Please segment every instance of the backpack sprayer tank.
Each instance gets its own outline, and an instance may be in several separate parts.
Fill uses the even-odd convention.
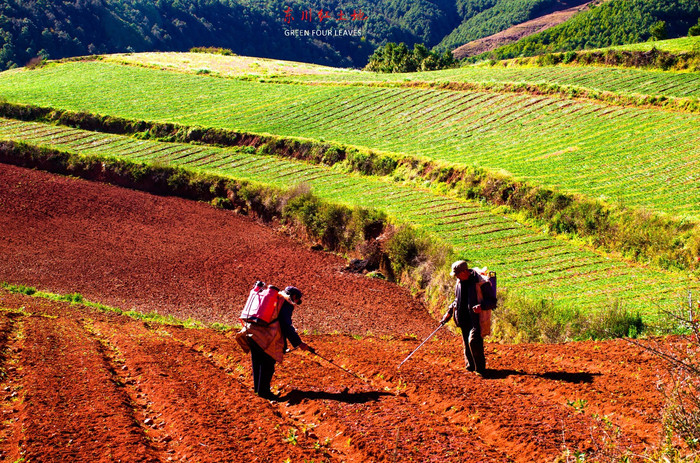
[[[261,281],[257,281],[254,287],[250,292],[249,297],[241,314],[240,319],[247,322],[259,323],[260,322],[267,324],[273,321],[277,311],[279,289],[271,284],[264,290],[265,284]]]

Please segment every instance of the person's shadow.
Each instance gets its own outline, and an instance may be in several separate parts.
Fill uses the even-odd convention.
[[[280,401],[284,401],[291,405],[297,404],[304,400],[331,400],[351,404],[358,404],[376,401],[382,396],[394,395],[388,392],[377,391],[359,392],[354,393],[347,391],[337,392],[315,391],[306,391],[294,389],[279,398]]]
[[[584,383],[591,383],[595,376],[600,376],[600,373],[596,373],[580,372],[574,373],[559,371],[553,372],[537,373],[533,374],[515,370],[505,369],[500,370],[494,369],[488,369],[483,376],[486,379],[503,379],[513,375],[528,376],[538,377],[555,381],[560,381],[577,384]]]

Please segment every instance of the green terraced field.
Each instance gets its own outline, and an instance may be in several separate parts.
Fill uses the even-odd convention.
[[[477,165],[509,173],[515,177],[568,192],[697,220],[700,215],[700,145],[700,114],[606,105],[602,103],[545,96],[390,87],[286,84],[253,82],[169,72],[97,62],[61,64],[28,72],[18,71],[0,74],[0,96],[11,101],[134,118],[333,141],[389,152],[425,157],[460,165]]]
[[[655,48],[659,50],[677,53],[700,51],[700,36],[695,36],[693,37],[683,37],[675,39],[662,40],[660,41],[646,42],[608,47],[611,49],[637,51],[647,51]]]
[[[700,73],[682,72],[673,72],[625,68],[610,68],[591,66],[555,66],[533,67],[470,66],[457,69],[429,72],[397,74],[355,73],[331,74],[315,75],[311,74],[297,75],[284,80],[304,82],[368,82],[366,81],[403,83],[410,82],[448,82],[484,84],[528,84],[555,85],[605,92],[619,93],[626,95],[663,95],[669,97],[696,99],[700,97]]]
[[[224,149],[207,146],[157,142],[36,123],[0,119],[0,139],[24,141],[36,145],[89,155],[117,156],[133,160],[175,165],[286,187],[303,180],[309,184],[317,195],[330,201],[352,205],[380,208],[408,223],[412,223],[439,237],[459,251],[465,252],[477,263],[498,270],[502,287],[513,289],[533,297],[554,299],[560,307],[574,307],[586,310],[601,310],[614,299],[619,299],[625,307],[639,310],[648,317],[654,317],[658,308],[673,308],[676,304],[676,291],[690,287],[700,288],[697,281],[682,283],[669,273],[609,258],[592,251],[580,249],[567,242],[542,235],[508,218],[493,213],[477,203],[441,196],[433,192],[376,178],[344,174],[332,168],[252,153],[246,148]]]
[[[603,92],[610,92],[628,95],[659,95],[678,98],[700,98],[700,72],[675,72],[627,68],[616,68],[592,66],[578,66],[510,67],[477,65],[439,71],[389,74],[358,71],[251,58],[187,53],[145,53],[141,54],[107,56],[104,61],[110,62],[157,66],[163,69],[194,72],[206,69],[221,76],[232,77],[252,76],[300,82],[351,83],[355,84],[370,83],[390,83],[405,84],[411,82],[440,83],[447,82],[482,84],[529,84],[556,85]]]

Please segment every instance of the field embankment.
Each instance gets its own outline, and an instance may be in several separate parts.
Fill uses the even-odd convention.
[[[324,356],[361,377],[354,377],[318,358],[294,351],[279,367],[273,384],[281,399],[275,404],[252,397],[248,359],[228,336],[218,331],[139,321],[87,307],[0,291],[0,334],[3,401],[0,451],[5,459],[161,461],[283,460],[289,458],[323,461],[547,461],[577,453],[598,460],[613,455],[640,455],[659,444],[661,395],[656,391],[657,360],[625,341],[583,342],[554,345],[486,345],[491,376],[482,378],[464,373],[460,339],[445,330],[398,371],[398,362],[417,346],[419,338],[431,324],[422,310],[406,310],[407,303],[416,304],[403,288],[338,272],[337,259],[322,253],[305,250],[247,219],[204,204],[3,165],[0,217],[3,221],[2,251],[20,260],[0,263],[3,278],[58,291],[83,289],[98,301],[110,301],[125,309],[133,305],[165,314],[222,319],[239,311],[260,251],[265,261],[280,253],[299,265],[280,266],[269,278],[297,284],[305,291],[305,302],[295,311],[295,321],[304,338]],[[217,284],[224,297],[214,299],[208,289]],[[367,334],[367,323],[375,323],[372,336]],[[149,279],[137,277],[147,270]]]
[[[64,173],[86,173],[89,177],[96,166],[101,173],[104,164],[115,163],[114,170],[132,170],[137,177],[148,170],[147,166],[169,165],[190,171],[228,176],[235,179],[250,180],[282,188],[289,184],[289,176],[299,176],[319,197],[331,202],[386,210],[397,224],[419,224],[423,231],[437,237],[460,253],[468,253],[475,262],[488,262],[505,273],[501,285],[509,288],[527,287],[526,296],[547,298],[553,290],[558,291],[556,302],[562,307],[598,312],[622,299],[627,307],[634,307],[651,319],[656,317],[658,308],[674,308],[677,285],[663,272],[619,261],[556,239],[541,236],[535,231],[473,202],[446,197],[427,190],[404,186],[369,177],[349,176],[330,167],[271,157],[242,147],[225,149],[203,146],[149,141],[33,123],[6,121],[4,137],[26,141],[32,145],[18,145],[10,143],[3,145],[3,160],[32,167],[40,167]],[[623,289],[613,286],[602,290],[595,285],[602,278],[609,284],[625,285]],[[462,224],[466,221],[473,233],[465,236]],[[418,277],[429,269],[424,265],[417,268]],[[112,158],[116,153],[133,167]],[[241,194],[236,193],[230,198],[236,203]],[[210,190],[208,185],[198,187]]]

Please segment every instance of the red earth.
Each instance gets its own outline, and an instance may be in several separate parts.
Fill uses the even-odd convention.
[[[398,370],[398,365],[437,325],[419,301],[399,286],[343,271],[345,260],[324,252],[314,251],[256,221],[200,203],[144,193],[0,164],[0,281],[62,294],[78,292],[89,300],[116,307],[233,325],[256,278],[281,286],[293,284],[305,291],[304,303],[295,310],[295,323],[303,338],[324,357],[292,351],[277,368],[272,387],[281,397],[273,403],[253,396],[249,360],[228,333],[141,321],[80,305],[0,291],[0,454],[5,461],[59,462],[72,461],[321,462],[572,461],[580,452],[590,461],[609,461],[626,454],[635,462],[662,443],[661,409],[664,401],[656,386],[664,370],[657,358],[623,340],[558,344],[486,345],[489,374],[483,377],[464,371],[460,337],[444,329]]]

